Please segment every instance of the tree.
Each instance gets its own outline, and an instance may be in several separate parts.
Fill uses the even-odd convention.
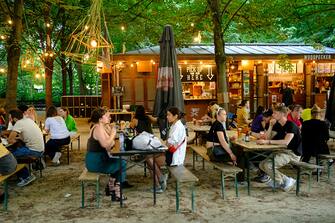
[[[20,45],[22,34],[23,29],[22,25],[23,11],[23,0],[15,0],[12,6],[7,2],[1,1],[1,10],[4,14],[8,16],[7,21],[11,26],[10,30],[10,34],[6,43],[7,59],[8,70],[7,75],[6,100],[6,109],[8,110],[16,108],[17,87],[18,69],[21,49]]]

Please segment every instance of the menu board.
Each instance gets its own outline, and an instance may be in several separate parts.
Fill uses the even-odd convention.
[[[217,72],[216,67],[215,65],[211,65],[193,64],[180,64],[179,67],[181,82],[196,82],[194,81],[209,82],[216,81]]]

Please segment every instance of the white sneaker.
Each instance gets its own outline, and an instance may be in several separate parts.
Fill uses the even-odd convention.
[[[56,164],[61,162],[59,160],[62,154],[60,152],[56,152],[52,160],[53,163]]]
[[[284,183],[282,187],[283,190],[287,192],[291,190],[294,186],[296,184],[296,180],[290,177],[287,177],[284,182]]]
[[[30,176],[25,179],[21,179],[21,181],[16,185],[20,187],[21,187],[25,186],[29,184],[37,178],[32,174]]]

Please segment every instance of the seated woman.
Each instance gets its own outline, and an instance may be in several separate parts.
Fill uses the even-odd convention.
[[[243,100],[240,105],[238,109],[237,110],[237,123],[239,128],[247,128],[248,126],[251,122],[249,113],[250,105],[248,100]]]
[[[17,162],[14,156],[0,143],[0,176],[3,175],[7,175],[12,173],[15,172],[17,164]],[[0,192],[0,202],[1,204],[4,200],[4,193]],[[27,169],[26,171],[28,171]]]
[[[329,131],[326,122],[320,119],[320,115],[322,110],[316,105],[314,105],[311,110],[312,119],[303,122],[301,130],[303,154],[302,159],[303,162],[309,162],[311,156],[316,156],[319,154],[330,154],[327,142],[329,139]]]
[[[47,110],[45,125],[45,131],[46,133],[50,133],[50,138],[46,144],[45,147],[45,151],[47,155],[51,158],[54,165],[60,165],[61,150],[60,150],[63,145],[66,145],[70,143],[70,134],[66,126],[64,119],[60,116],[58,116],[56,107],[54,106],[50,106]]]
[[[226,133],[226,131],[223,124],[224,123],[226,122],[227,115],[226,111],[222,108],[220,108],[217,112],[216,116],[216,120],[212,125],[207,136],[206,149],[207,147],[208,154],[211,159],[211,160],[216,161],[223,162],[227,162],[231,161],[234,165],[238,165],[239,167],[243,168],[243,164],[242,155],[237,153],[235,149],[230,147],[229,143],[229,139]],[[217,157],[213,152],[213,148],[218,146],[220,150],[221,148],[221,154]],[[244,173],[240,173],[242,174],[238,174],[238,180],[243,182],[244,178]],[[230,140],[234,140],[235,138],[234,137]],[[238,155],[238,160],[236,155]]]
[[[180,119],[181,115],[179,109],[175,107],[170,107],[167,112],[167,119],[170,125],[171,125],[169,129],[167,141],[167,146],[170,147],[174,146],[177,150],[174,152],[167,151],[166,154],[155,158],[155,162],[156,166],[155,168],[156,172],[155,173],[156,181],[159,185],[156,185],[156,192],[161,193],[166,190],[167,184],[167,174],[163,175],[160,168],[164,165],[164,161],[169,166],[176,166],[183,165],[185,160],[186,152],[186,147],[187,143],[186,132],[185,126],[183,124]],[[149,158],[147,162],[152,171],[153,168],[153,158]]]
[[[70,132],[70,136],[72,136],[76,134],[78,130],[77,131],[76,123],[73,117],[71,116],[69,111],[68,108],[64,107],[62,107],[58,109],[58,115],[62,117],[65,121],[66,126],[69,132]]]
[[[157,118],[155,118],[150,115],[146,115],[144,106],[140,105],[136,107],[135,115],[133,119],[131,120],[130,127],[136,130],[137,133],[141,133],[141,132],[145,131],[149,133],[153,134],[151,123],[152,124],[153,122],[157,122]]]
[[[268,129],[270,120],[272,116],[272,112],[273,113],[271,109],[267,109],[269,110],[265,111],[257,116],[256,116],[251,125],[251,134],[257,138],[261,138],[262,137],[260,133],[263,132],[265,138],[265,130]]]
[[[85,161],[86,167],[88,171],[101,173],[110,174],[108,186],[109,191],[105,191],[111,194],[112,201],[120,201],[120,182],[125,182],[126,172],[126,161],[122,159],[122,170],[121,179],[119,178],[120,160],[117,158],[110,158],[109,154],[114,146],[115,144],[116,131],[115,127],[111,128],[109,124],[111,119],[110,114],[106,109],[98,108],[92,112],[89,122],[93,124],[90,131],[89,136],[87,143],[87,152],[85,157]],[[126,197],[121,198],[126,200]]]

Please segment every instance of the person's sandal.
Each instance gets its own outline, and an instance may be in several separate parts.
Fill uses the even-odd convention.
[[[115,190],[111,191],[111,200],[114,201],[119,202],[121,200],[120,193],[120,184],[118,181],[115,185]],[[127,198],[123,193],[122,196],[122,200],[124,200],[122,201],[127,200]]]

